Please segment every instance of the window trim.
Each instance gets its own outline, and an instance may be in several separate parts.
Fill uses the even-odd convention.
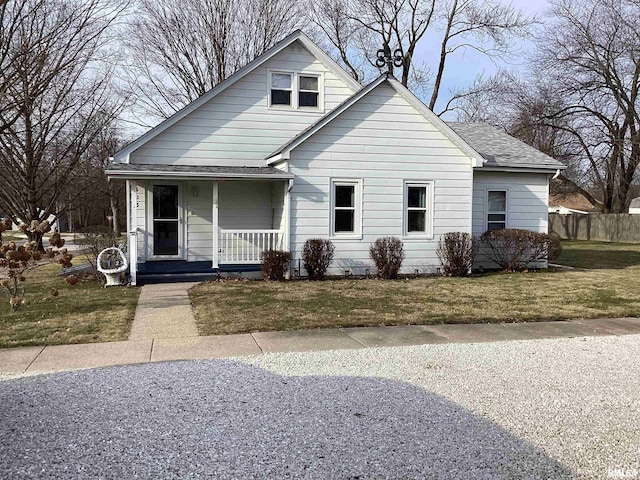
[[[303,109],[318,110],[320,107],[320,76],[317,74],[310,74],[303,72],[301,72],[296,75],[298,88],[297,89],[296,96],[298,107],[299,109]],[[317,106],[300,106],[300,93],[312,93],[317,94]],[[310,90],[302,89],[301,84],[301,77],[313,78],[317,78],[317,90]]]
[[[283,108],[288,109],[293,107],[295,92],[295,75],[293,72],[277,71],[269,71],[268,76],[268,99],[270,108]],[[290,96],[290,105],[282,104],[272,104],[272,90],[274,90],[273,83],[273,76],[277,74],[284,75],[288,75],[291,80],[291,86],[289,89],[279,88],[275,90],[289,91],[291,95]]]
[[[505,226],[505,229],[509,228],[509,190],[508,188],[496,186],[497,187],[486,187],[485,190],[484,203],[485,201],[485,212],[484,221],[485,231],[489,231],[489,223],[500,223],[495,221],[489,222],[489,214],[504,214],[505,218],[504,222]],[[505,192],[505,210],[500,212],[496,211],[489,211],[489,192]]]
[[[347,239],[362,239],[363,183],[363,179],[359,178],[330,178],[329,187],[329,194],[330,198],[329,207],[329,238],[334,240]],[[335,186],[355,186],[354,193],[354,232],[335,232],[335,202],[336,198],[335,191]]]
[[[269,110],[296,110],[303,111],[324,112],[324,75],[320,72],[293,71],[291,70],[267,69],[267,106]],[[292,79],[291,92],[291,105],[273,105],[271,95],[273,74],[277,74],[290,75]],[[316,107],[308,106],[299,106],[299,95],[301,91],[299,87],[301,76],[308,77],[314,77],[318,79],[318,104]],[[308,90],[301,90],[304,92],[313,92]]]
[[[409,239],[434,239],[434,234],[433,222],[434,216],[434,200],[435,182],[432,180],[403,180],[403,237]],[[424,209],[425,213],[425,232],[409,232],[409,214],[408,197],[409,187],[422,187],[426,188],[426,205]]]

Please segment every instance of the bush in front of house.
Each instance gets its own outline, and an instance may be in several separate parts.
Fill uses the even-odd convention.
[[[521,229],[502,229],[486,231],[481,237],[481,241],[489,248],[486,253],[488,257],[506,271],[523,271],[527,269],[531,263],[547,259],[551,243],[550,235]]]
[[[441,237],[436,252],[440,260],[443,271],[443,276],[462,277],[468,276],[471,272],[477,251],[477,238],[466,232],[448,232]]]
[[[334,257],[334,252],[335,248],[333,244],[330,240],[316,238],[314,239],[309,239],[305,242],[302,253],[303,265],[308,274],[309,280],[323,280],[330,265]]]
[[[286,274],[289,268],[291,256],[290,252],[279,250],[266,250],[261,254],[262,270],[263,279],[264,278],[268,280],[283,281],[285,280]]]
[[[405,256],[403,246],[403,242],[399,239],[395,237],[384,237],[376,240],[369,248],[370,256],[377,268],[378,277],[386,279],[396,279]]]

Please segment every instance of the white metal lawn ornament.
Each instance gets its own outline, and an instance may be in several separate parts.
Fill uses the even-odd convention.
[[[112,286],[121,285],[120,276],[121,273],[126,271],[128,267],[127,259],[122,250],[116,247],[110,247],[101,251],[97,259],[97,270],[104,274],[106,278],[106,282],[105,287]]]

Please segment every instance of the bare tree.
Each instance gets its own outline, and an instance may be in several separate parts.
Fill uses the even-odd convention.
[[[2,120],[3,129],[0,133],[0,207],[17,223],[41,222],[55,212],[60,196],[76,178],[75,173],[86,157],[86,151],[104,126],[116,116],[121,105],[114,103],[110,87],[111,69],[109,43],[112,24],[126,6],[120,1],[106,3],[100,0],[11,0],[3,4],[3,28],[0,43],[8,53],[0,70],[0,85],[4,85]]]
[[[363,81],[365,77],[365,70],[362,65],[376,66],[374,52],[381,47],[389,57],[395,50],[399,50],[402,57],[402,65],[401,82],[407,86],[411,75],[415,50],[431,25],[434,18],[436,0],[331,0],[327,2],[320,0],[310,0],[308,11],[312,21],[326,36],[332,46],[338,51],[341,62],[356,80]]]
[[[570,124],[564,130],[574,136],[581,147],[582,158],[591,181],[599,191],[603,212],[625,212],[630,201],[630,190],[640,163],[640,101],[638,95],[640,88],[640,10],[637,0],[557,0],[552,3],[555,20],[539,38],[540,52],[537,65],[554,83],[558,91],[565,99],[567,106],[555,112],[551,118],[563,119]]]
[[[473,49],[492,58],[505,58],[514,52],[515,38],[526,36],[534,20],[528,18],[520,11],[495,0],[311,0],[308,11],[311,19],[338,53],[337,57],[356,80],[363,81],[366,72],[361,67],[363,58],[368,60],[372,66],[373,53],[381,46],[388,56],[397,49],[402,57],[400,81],[407,87],[411,81],[416,84],[430,82],[428,106],[433,110],[439,97],[448,57],[461,49]],[[435,62],[437,67],[433,76],[424,65],[416,65],[414,58],[418,46],[423,43],[429,31],[433,37],[439,38],[439,55]]]
[[[590,191],[592,186],[582,161],[582,145],[571,131],[571,121],[565,117],[557,117],[556,113],[567,107],[566,99],[559,91],[556,84],[548,79],[544,73],[532,73],[523,78],[510,72],[501,71],[488,78],[478,78],[466,94],[459,96],[455,108],[458,113],[457,120],[464,122],[485,122],[501,128],[506,132],[565,164],[567,168],[551,185],[553,193],[582,193],[594,206],[601,208],[601,204]]]
[[[103,130],[96,138],[88,151],[93,182],[92,191],[100,197],[99,202],[110,210],[111,224],[115,236],[119,236],[121,232],[121,214],[124,208],[125,202],[125,184],[123,180],[109,180],[104,172],[108,166],[110,157],[121,148],[125,145],[125,144],[115,125],[107,125]]]
[[[444,30],[441,38],[439,59],[432,92],[428,105],[430,109],[434,110],[438,98],[447,60],[450,55],[461,49],[473,49],[491,58],[506,58],[515,52],[516,39],[528,36],[530,26],[536,21],[528,18],[520,10],[493,0],[482,1],[478,0],[446,0],[442,5],[445,12],[439,17],[444,26]]]
[[[330,0],[322,1],[311,0],[308,4],[308,16],[319,30],[321,34],[316,36],[317,42],[328,46],[327,50],[331,50],[334,54],[334,59],[343,65],[343,66],[356,81],[364,80],[366,66],[369,62],[366,57],[356,57],[351,55],[360,43],[361,30],[359,22],[350,17],[347,3],[343,0]]]
[[[87,150],[85,159],[74,172],[74,180],[60,197],[57,203],[59,210],[63,210],[66,214],[71,231],[77,231],[90,227],[102,230],[110,225],[116,237],[120,235],[122,228],[122,221],[125,205],[125,182],[121,180],[109,180],[105,172],[108,167],[111,156],[126,144],[115,122],[104,127],[95,138]]]
[[[138,100],[137,107],[140,114],[162,119],[167,118],[185,105],[199,97],[265,51],[294,30],[298,25],[300,8],[295,0],[185,0],[178,2],[171,0],[139,0],[127,36],[126,47],[131,56],[131,63],[127,69],[129,75],[126,79],[132,93]]]
[[[509,77],[498,82],[500,86],[493,85],[494,95],[482,93],[459,103],[467,119],[482,108],[495,123],[501,123],[507,130],[545,152],[565,162],[570,167],[560,179],[561,188],[582,193],[595,207],[604,212],[615,213],[626,211],[632,195],[640,158],[640,101],[638,95],[640,88],[640,10],[638,2],[633,0],[556,0],[553,4],[554,16],[538,37],[539,48],[527,82],[521,82]]]

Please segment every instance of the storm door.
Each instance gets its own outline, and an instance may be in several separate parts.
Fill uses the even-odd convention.
[[[153,255],[157,257],[178,257],[180,253],[181,224],[179,199],[180,199],[179,185],[169,185],[157,184],[153,186]]]

